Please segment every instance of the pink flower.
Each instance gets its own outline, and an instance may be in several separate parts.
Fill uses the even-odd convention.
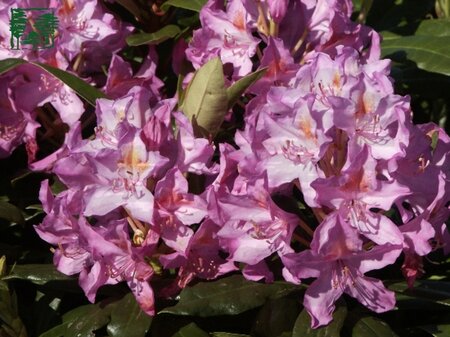
[[[200,222],[207,215],[206,208],[206,203],[201,197],[188,192],[188,182],[178,169],[175,168],[168,171],[163,179],[158,182],[155,188],[154,196],[155,200],[155,223],[161,234],[161,237],[168,246],[179,252],[185,252],[194,231],[187,226]]]
[[[389,210],[394,202],[401,197],[410,193],[409,189],[401,185],[395,180],[389,180],[381,178],[376,168],[377,162],[369,156],[369,151],[366,146],[353,162],[347,162],[340,175],[329,178],[323,178],[319,179],[312,184],[313,188],[317,191],[319,204],[327,206],[337,210],[342,219],[347,222],[360,233],[378,244],[383,244],[387,243],[396,244],[402,244],[403,238],[397,226],[387,217],[380,212],[373,211],[372,208],[376,208],[384,210]]]
[[[198,30],[194,31],[193,37],[186,52],[187,59],[192,62],[195,68],[198,69],[209,60],[218,55],[224,64],[229,63],[233,64],[235,76],[243,76],[251,72],[252,68],[252,63],[251,58],[256,52],[256,48],[259,40],[252,36],[251,31],[247,28],[246,17],[246,11],[240,1],[232,1],[225,12],[212,6],[204,6],[200,13],[200,20],[203,26]]]
[[[147,179],[166,163],[167,159],[161,156],[156,152],[148,152],[137,131],[130,140],[126,140],[120,143],[117,150],[104,149],[99,151],[99,154],[95,158],[90,156],[88,158],[90,165],[93,169],[97,180],[95,183],[88,185],[84,188],[84,198],[86,205],[84,213],[86,216],[95,215],[104,215],[120,206],[125,207],[132,216],[140,221],[150,222],[153,215],[153,196],[146,186]]]
[[[354,230],[342,223],[337,213],[330,214],[315,232],[310,249],[297,254],[286,254],[282,259],[288,273],[296,280],[313,277],[317,278],[307,289],[304,299],[304,305],[312,318],[312,328],[328,324],[332,319],[332,314],[334,310],[334,304],[344,292],[355,298],[361,303],[370,309],[379,313],[393,309],[395,302],[395,297],[393,292],[386,289],[381,281],[364,275],[368,271],[382,268],[395,262],[401,251],[401,246],[388,244],[375,247],[369,250],[362,250],[362,242]]]

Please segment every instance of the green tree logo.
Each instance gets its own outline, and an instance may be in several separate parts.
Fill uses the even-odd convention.
[[[17,8],[11,8],[11,14],[10,27],[11,37],[10,41],[11,49],[20,49],[20,39],[24,33],[26,28],[27,23],[27,19],[25,9]]]
[[[10,25],[11,37],[10,41],[11,49],[20,49],[20,46],[27,45],[31,45],[33,50],[49,48],[54,47],[54,41],[58,26],[58,20],[54,14],[53,9],[43,8],[16,8],[11,10],[11,16]]]

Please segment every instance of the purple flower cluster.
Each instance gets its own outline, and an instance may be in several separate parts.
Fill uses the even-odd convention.
[[[450,238],[445,222],[449,217],[450,137],[435,124],[414,125],[408,97],[396,95],[389,75],[390,62],[380,59],[379,35],[369,28],[351,21],[352,3],[348,0],[230,0],[225,7],[222,1],[210,0],[200,12],[201,25],[185,49],[185,57],[197,70],[214,57],[223,62],[228,85],[257,69],[266,68],[265,75],[247,89],[243,127],[235,132],[230,142],[220,142],[196,137],[190,120],[179,111],[177,97],[164,99],[160,90],[164,84],[155,76],[156,58],[151,52],[137,73],[117,55],[112,56],[105,91],[112,99],[99,99],[95,109],[97,124],[94,137],[83,140],[79,118],[83,110],[81,102],[66,86],[58,83],[45,86],[52,79],[26,67],[21,68],[0,85],[3,91],[0,118],[0,156],[8,154],[22,141],[32,140],[37,126],[33,114],[35,107],[50,101],[70,128],[64,144],[58,151],[31,167],[52,171],[68,188],[54,197],[47,181],[42,183],[40,198],[47,216],[36,229],[41,238],[54,245],[54,262],[58,270],[69,275],[79,274],[79,282],[89,300],[94,301],[99,286],[126,281],[142,309],[149,314],[154,314],[154,296],[150,281],[175,270],[177,280],[160,295],[172,295],[195,278],[210,280],[230,272],[241,272],[247,280],[273,282],[277,269],[286,281],[298,284],[306,279],[315,278],[306,291],[303,304],[312,317],[312,328],[331,322],[335,303],[344,292],[375,312],[383,312],[394,308],[395,296],[380,280],[364,275],[403,259],[402,272],[410,285],[423,274],[422,258],[440,247],[448,254]],[[72,62],[79,59],[87,73],[100,59],[92,45],[102,46],[102,57],[116,50],[129,28],[95,6],[96,0],[62,1],[58,11],[63,27],[57,48],[49,54],[38,54],[43,62],[74,70]],[[230,124],[238,121],[232,110],[226,117]],[[10,9],[7,5],[0,12],[4,17]],[[32,98],[21,99],[25,89]],[[174,54],[174,61],[182,62],[184,58]],[[38,57],[31,52],[22,57]],[[77,29],[81,24],[90,29]]]

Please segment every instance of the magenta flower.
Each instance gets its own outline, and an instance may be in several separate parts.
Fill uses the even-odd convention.
[[[185,252],[186,249],[193,234],[193,230],[187,226],[198,223],[207,215],[206,208],[206,203],[201,197],[188,192],[188,183],[186,179],[178,169],[174,168],[167,172],[164,178],[157,183],[154,194],[155,202],[155,222],[162,238],[168,246],[179,252]]]
[[[297,223],[297,218],[293,215],[285,212],[275,205],[266,189],[267,188],[262,181],[257,181],[254,186],[248,186],[246,195],[237,195],[227,194],[220,190],[216,193],[218,212],[223,224],[217,234],[220,239],[221,244],[226,247],[230,254],[229,259],[254,265],[258,263],[275,252],[281,255],[292,252],[290,245],[291,237]]]
[[[381,281],[364,275],[368,271],[382,268],[395,262],[401,251],[401,245],[394,245],[388,244],[375,247],[369,250],[362,250],[362,243],[355,230],[342,223],[337,213],[330,214],[315,232],[311,245],[311,249],[295,254],[288,254],[282,257],[283,262],[289,274],[296,280],[312,277],[318,278],[308,288],[305,294],[304,305],[312,319],[312,328],[328,324],[332,319],[332,314],[335,308],[334,304],[344,292],[353,297],[370,309],[376,312],[383,312],[393,309],[395,302],[395,297],[393,292],[386,289]]]
[[[256,52],[256,48],[259,40],[252,36],[251,31],[247,28],[246,11],[241,2],[242,1],[232,1],[225,12],[213,6],[215,1],[210,1],[211,5],[203,7],[200,13],[200,20],[202,24],[202,28],[195,31],[192,39],[186,52],[187,58],[194,66],[197,69],[215,56],[219,56],[223,64],[228,63],[233,64],[235,76],[243,76],[251,72],[252,66],[251,58]]]
[[[166,163],[167,159],[161,156],[156,152],[148,152],[137,132],[132,139],[119,144],[118,150],[101,150],[95,158],[89,156],[88,159],[97,179],[96,183],[91,184],[86,186],[84,190],[84,199],[86,204],[84,213],[86,216],[95,215],[104,215],[120,206],[124,206],[133,217],[141,221],[150,222],[153,214],[153,196],[146,186],[147,179]]]
[[[370,209],[376,208],[384,210],[389,210],[396,199],[401,197],[410,193],[409,189],[403,186],[395,180],[380,179],[376,166],[377,162],[369,156],[369,150],[365,146],[363,150],[353,162],[347,162],[340,175],[329,178],[322,178],[315,181],[312,185],[317,192],[318,196],[318,202],[323,205],[336,209],[342,219],[347,222],[360,233],[376,243],[381,244],[389,243],[394,244],[402,244],[403,238],[397,226],[387,217],[380,212],[374,211]]]
[[[161,262],[165,268],[175,268],[180,267],[178,274],[178,287],[183,288],[196,277],[203,279],[209,280],[238,269],[233,262],[225,259],[221,256],[224,252],[219,243],[219,239],[216,232],[221,228],[212,221],[207,218],[200,226],[192,237],[185,253],[184,254],[177,252],[159,257]]]

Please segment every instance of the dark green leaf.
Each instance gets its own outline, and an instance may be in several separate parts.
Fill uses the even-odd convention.
[[[209,337],[209,334],[201,329],[194,323],[190,323],[190,324],[185,326],[172,336],[173,337]]]
[[[145,22],[149,21],[151,17],[150,12],[151,11],[147,9],[148,4],[144,2],[144,5],[141,1],[131,0],[117,0],[115,1],[121,5],[132,14],[138,20],[136,21]],[[145,9],[144,11],[144,7],[145,5]]]
[[[336,308],[333,314],[333,319],[328,325],[314,329],[311,328],[311,317],[305,309],[301,312],[296,321],[292,333],[292,337],[302,337],[306,336],[311,337],[334,337],[339,336],[345,319],[347,315],[347,308],[344,302],[340,301],[336,306]]]
[[[179,27],[175,25],[167,25],[161,29],[156,32],[152,33],[145,33],[135,34],[127,37],[126,41],[129,46],[137,46],[147,44],[158,44],[164,41],[174,37],[178,35],[181,31]]]
[[[409,289],[405,281],[399,282],[389,285],[389,289],[394,291],[397,293],[419,298],[426,300],[435,302],[442,305],[450,306],[450,282],[421,280],[415,283],[413,288]]]
[[[180,8],[186,9],[198,12],[200,12],[201,9],[207,1],[208,0],[188,0],[190,1],[184,0],[169,0],[165,2],[164,2],[161,8],[164,12],[168,10],[170,6]]]
[[[241,334],[230,333],[224,332],[214,332],[210,335],[212,335],[212,337],[250,337],[249,335]]]
[[[2,278],[5,280],[16,279],[20,279],[27,280],[33,283],[40,285],[44,284],[51,281],[63,281],[72,280],[74,279],[63,274],[56,270],[55,266],[51,264],[28,264],[26,265],[15,265],[9,275]]]
[[[9,203],[4,201],[0,201],[0,218],[5,219],[11,222],[22,224],[25,222],[23,215],[20,209],[13,205]]]
[[[27,62],[21,59],[18,59],[11,58],[7,59],[0,61],[0,75],[1,75],[6,72],[13,69],[19,65],[27,63]]]
[[[69,312],[63,316],[63,324],[65,327],[64,337],[95,337],[94,331],[106,325],[110,320],[110,305],[102,308],[98,305],[88,304],[90,305],[81,306]]]
[[[419,36],[406,36],[385,38],[382,44],[382,56],[387,57],[399,62],[403,62],[408,59],[416,63],[418,67],[427,71],[450,75],[450,36],[425,36],[421,35]]]
[[[238,100],[245,91],[249,87],[254,83],[264,76],[264,75],[268,68],[263,68],[245,76],[237,81],[231,86],[227,90],[228,104],[228,108],[231,108]]]
[[[120,300],[111,305],[112,307],[111,316],[111,320],[107,327],[108,335],[112,337],[119,337],[123,336],[132,337],[140,337],[145,335],[149,328],[152,321],[152,318],[143,312],[136,301],[136,300],[132,293],[129,293]]]
[[[285,282],[276,282],[272,284],[265,284],[253,282],[245,280],[242,276],[236,275],[212,282],[206,282],[200,283],[192,287],[188,287],[183,290],[180,295],[180,300],[177,305],[162,310],[161,312],[182,315],[194,315],[205,317],[220,315],[235,315],[262,305],[270,298],[278,298],[283,296],[298,289],[298,286]]]
[[[183,102],[180,107],[183,112],[192,122],[195,134],[199,136],[209,137],[209,135],[215,135],[219,129],[223,121],[228,109],[228,100],[227,93],[224,82],[223,67],[220,59],[217,57],[210,60],[195,73],[185,92]]]
[[[26,337],[27,333],[25,327],[22,322],[19,316],[17,311],[15,293],[11,294],[6,283],[0,280],[0,336],[21,337]]]
[[[397,335],[392,330],[387,323],[376,318],[372,317],[364,317],[357,321],[353,329],[352,336],[355,337],[396,337]]]
[[[47,65],[35,62],[30,62],[33,64],[43,69],[54,76],[59,79],[68,86],[72,89],[89,103],[95,107],[96,103],[96,99],[101,98],[106,98],[106,95],[98,89],[90,85],[83,80],[78,77],[60,69],[55,68]]]
[[[290,332],[292,329],[295,323],[300,310],[300,303],[298,298],[288,298],[284,297],[267,301],[261,309],[258,314],[252,330],[252,335],[260,337],[270,337],[279,336],[286,332]]]
[[[65,329],[66,331],[66,326],[65,324],[61,324],[39,335],[39,337],[64,337]]]
[[[28,63],[38,67],[49,73],[60,80],[67,85],[83,98],[89,103],[94,106],[97,104],[95,102],[97,98],[106,98],[106,95],[98,89],[90,85],[83,80],[63,70],[52,67],[45,64],[34,62],[28,62],[21,59],[6,59],[1,61],[0,62],[0,74],[12,69],[19,65]]]
[[[442,325],[436,325],[420,326],[419,328],[427,332],[433,336],[436,337],[446,337],[450,336],[450,325],[448,324],[444,324]]]

